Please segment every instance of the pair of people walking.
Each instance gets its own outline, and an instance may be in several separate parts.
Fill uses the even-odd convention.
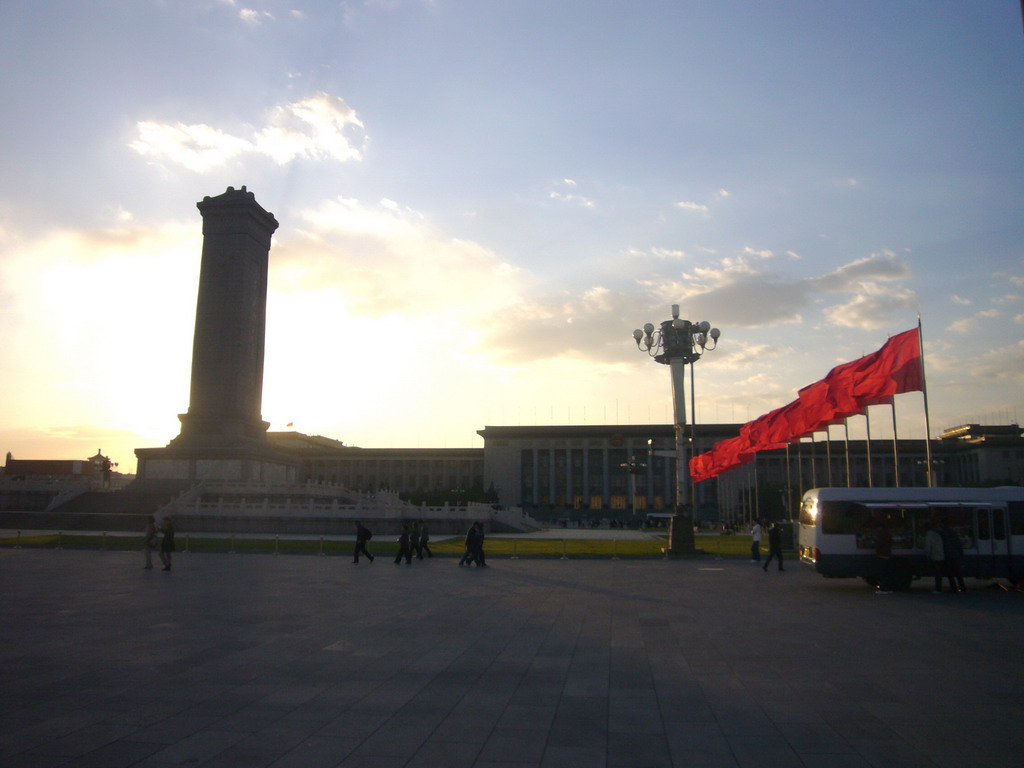
[[[410,563],[414,553],[421,561],[425,555],[432,558],[432,553],[429,546],[429,532],[425,521],[413,522],[412,527],[407,523],[403,523],[402,528],[398,541],[399,546],[397,555],[394,562],[399,564],[404,558],[406,563]],[[356,521],[356,541],[353,556],[353,562],[358,564],[360,555],[365,556],[372,563],[375,558],[368,550],[366,545],[373,535],[369,529],[362,525],[360,521]]]
[[[172,554],[176,549],[174,540],[175,532],[173,521],[170,517],[165,518],[162,526],[157,527],[154,516],[149,514],[144,535],[143,547],[145,560],[144,569],[148,570],[153,568],[152,553],[159,548],[159,557],[163,565],[162,571],[170,571],[172,564]]]
[[[429,547],[429,533],[425,522],[420,521],[412,523],[411,530],[408,523],[404,523],[398,540],[399,548],[394,563],[399,564],[404,557],[406,564],[410,564],[414,553],[419,560],[424,559],[424,552],[429,557],[433,557]]]
[[[484,550],[484,544],[485,534],[482,523],[476,521],[468,531],[465,540],[465,552],[458,564],[460,567],[475,564],[479,567],[487,567]]]

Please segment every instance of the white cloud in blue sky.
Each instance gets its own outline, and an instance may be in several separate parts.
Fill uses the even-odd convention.
[[[185,271],[198,262],[179,255],[198,241],[197,199],[245,184],[281,222],[272,251],[271,306],[266,415],[273,422],[301,402],[305,429],[364,444],[473,444],[475,429],[510,412],[606,413],[611,402],[668,400],[666,376],[632,347],[631,328],[666,317],[670,303],[723,328],[722,347],[700,364],[700,376],[716,401],[706,421],[775,407],[837,362],[863,354],[924,317],[934,426],[941,427],[991,412],[1017,413],[1024,357],[1020,342],[1024,300],[1024,180],[1021,10],[1016,0],[886,0],[656,1],[356,0],[294,3],[265,0],[198,0],[64,4],[61,15],[28,0],[0,4],[0,92],[7,118],[0,123],[0,291],[9,341],[0,351],[5,369],[21,371],[1,415],[14,434],[78,434],[58,427],[95,423],[160,445],[171,437],[188,392],[180,377],[129,413],[112,402],[123,387],[145,387],[147,370],[119,368],[86,340],[93,356],[67,362],[91,397],[47,412],[38,395],[55,370],[45,350],[68,350],[66,326],[88,315],[113,345],[176,342],[173,365],[187,368],[194,296],[147,303],[147,292],[191,289],[197,275],[169,284],[162,271],[176,258]],[[39,269],[96,293],[49,303],[45,321],[33,313]],[[414,407],[397,383],[391,409],[363,405],[411,373],[391,357],[412,339],[417,363]],[[346,381],[346,397],[290,377],[281,370],[304,364]],[[86,264],[105,278],[82,280]]]

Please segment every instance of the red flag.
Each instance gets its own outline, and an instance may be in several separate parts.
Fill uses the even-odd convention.
[[[712,450],[690,459],[691,475],[695,482],[712,477],[747,462],[756,451],[779,448],[805,435],[841,421],[849,416],[862,413],[869,405],[888,401],[894,394],[923,390],[923,367],[920,352],[919,330],[915,328],[892,337],[878,350],[853,361],[836,366],[822,379],[801,389],[796,400],[743,425],[738,436],[716,443]]]
[[[870,405],[887,401],[894,395],[922,389],[923,381],[918,332],[916,328],[891,337],[877,352],[862,358],[862,364],[858,367],[853,393],[862,410]]]

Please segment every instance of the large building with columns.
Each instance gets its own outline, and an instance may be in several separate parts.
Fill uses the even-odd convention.
[[[641,515],[670,513],[675,497],[675,463],[670,456],[661,455],[675,446],[672,425],[570,425],[566,426],[487,426],[480,430],[484,448],[357,448],[326,438],[286,432],[268,434],[272,445],[293,455],[300,464],[302,481],[336,485],[362,492],[384,489],[403,494],[493,489],[501,505],[520,507],[540,519],[626,518],[634,512]],[[875,439],[870,446],[863,440],[824,439],[819,435],[784,449],[760,453],[754,461],[693,487],[695,519],[743,523],[755,516],[789,516],[804,489],[828,485],[925,486],[927,482],[924,439]],[[945,430],[932,444],[933,480],[941,486],[1024,484],[1024,442],[1019,425],[964,425]],[[702,424],[696,428],[696,451],[705,452],[717,441],[738,435],[739,424]]]

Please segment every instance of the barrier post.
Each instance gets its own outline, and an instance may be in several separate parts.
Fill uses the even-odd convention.
[[[235,552],[234,541],[234,535],[232,534],[230,538],[230,540],[229,553],[233,553]]]
[[[105,530],[101,535],[101,549],[105,551],[106,549],[106,537],[107,533]]]
[[[617,552],[617,545],[618,539],[614,537],[613,542],[613,547],[612,560],[618,560],[619,558]]]
[[[517,542],[514,538],[512,541],[513,545],[513,551],[510,559],[518,559],[517,550]]]
[[[279,554],[279,535],[278,535],[276,536],[275,537],[275,545],[274,554],[277,555]]]
[[[563,550],[562,554],[560,558],[562,560],[566,560],[568,559],[567,554],[567,543],[565,539],[562,540],[563,544]]]
[[[322,556],[324,555],[324,537],[320,535],[319,555]]]
[[[186,533],[186,545],[185,550],[186,552],[190,552],[190,534]]]
[[[21,538],[21,531],[19,530],[18,529],[16,539],[15,548],[21,548],[20,540]]]
[[[61,550],[62,548],[62,537],[63,533],[64,532],[60,531],[58,533],[56,549]]]

